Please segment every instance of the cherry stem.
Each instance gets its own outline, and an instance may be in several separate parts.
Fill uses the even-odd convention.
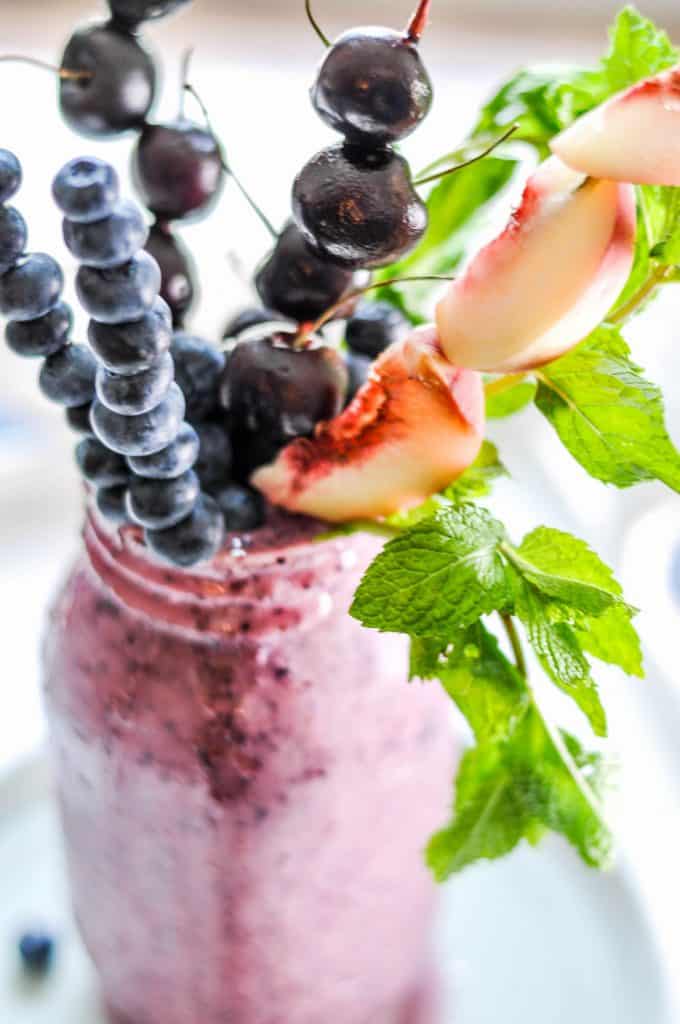
[[[279,234],[261,208],[249,193],[228,162],[223,152],[221,152],[221,162],[224,170],[237,187],[241,194],[273,239],[278,240]],[[208,129],[217,140],[217,136],[213,130],[207,108],[197,91],[189,82],[185,82],[183,86],[184,91],[189,93],[195,100],[201,111]]]
[[[440,179],[444,177],[457,172],[482,160],[491,154],[497,148],[506,141],[519,129],[519,125],[514,124],[480,153],[458,164],[440,171],[438,171],[415,180],[413,184],[416,186],[421,186]]]
[[[431,4],[431,0],[420,0],[419,4],[410,21],[406,29],[405,34],[407,40],[417,44],[421,39],[427,25]]]
[[[17,63],[23,63],[58,75],[61,79],[68,80],[84,80],[94,78],[94,72],[85,70],[77,71],[56,66],[48,62],[29,56],[9,54],[10,55],[0,55],[0,62]]]
[[[320,330],[341,309],[349,302],[375,289],[403,284],[423,282],[450,282],[456,279],[445,275],[425,275],[421,276],[398,277],[371,283],[362,287],[349,290],[335,303],[331,306],[313,323],[302,325],[294,343],[296,347],[304,347],[309,338]]]
[[[311,0],[305,0],[305,10],[309,22],[314,31],[321,41],[327,48],[331,46],[331,42],[330,41],[321,28],[312,11],[311,4]]]
[[[194,48],[190,47],[185,50],[182,58],[181,71],[181,89],[179,113],[180,120],[185,118],[185,102],[188,88],[190,68],[194,53]]]

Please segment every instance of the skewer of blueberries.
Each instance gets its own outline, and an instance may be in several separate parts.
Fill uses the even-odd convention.
[[[158,294],[161,274],[155,261],[142,248],[147,232],[139,208],[119,198],[118,177],[111,166],[93,158],[70,161],[54,179],[53,195],[64,215],[64,239],[81,264],[76,280],[77,294],[91,318],[88,332],[91,348],[70,343],[71,310],[60,301],[64,274],[49,255],[26,253],[27,229],[21,214],[4,204],[18,191],[22,176],[18,160],[8,151],[0,151],[0,310],[8,317],[7,340],[18,355],[45,357],[38,382],[47,397],[70,410],[89,408],[90,431],[77,447],[77,458],[84,475],[95,489],[99,511],[118,524],[129,519],[143,527],[150,548],[171,563],[186,567],[210,558],[222,544],[225,522],[219,503],[202,490],[195,468],[199,457],[199,434],[183,417],[188,407],[198,419],[214,411],[223,358],[205,343],[179,335],[173,342],[170,311]],[[241,490],[238,504],[233,488],[224,500],[240,529],[259,525],[260,504]],[[189,397],[187,401],[176,381],[171,345],[178,354],[179,374]]]

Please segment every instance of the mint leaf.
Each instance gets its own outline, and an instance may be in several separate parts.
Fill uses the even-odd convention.
[[[583,654],[577,638],[569,624],[561,619],[559,611],[555,614],[550,599],[525,581],[517,580],[515,591],[515,610],[525,627],[531,646],[546,672],[562,691],[571,697],[588,719],[595,734],[599,736],[607,736],[606,716],[594,681],[591,676],[589,663]]]
[[[675,65],[680,59],[680,52],[672,44],[667,34],[642,15],[632,6],[628,6],[620,12],[610,33],[610,50],[602,61],[602,69],[610,94],[618,92],[640,80],[663,71]]]
[[[602,661],[620,667],[626,674],[640,678],[644,677],[643,659],[639,637],[632,623],[630,610],[624,604],[612,607],[596,618],[589,618],[582,628],[574,630],[581,649]]]
[[[537,387],[536,382],[532,380],[525,380],[519,382],[512,387],[496,395],[488,395],[486,402],[486,415],[488,419],[500,419],[514,414],[527,406],[534,400]]]
[[[674,490],[680,491],[680,455],[672,444],[665,427],[663,401],[660,390],[641,376],[640,368],[631,361],[629,349],[617,328],[603,324],[587,339],[565,356],[537,371],[539,383],[535,404],[556,430],[563,443],[577,461],[595,478],[622,488],[644,481],[658,479]]]
[[[545,723],[525,683],[480,623],[459,640],[444,672],[444,685],[457,706],[471,719],[479,744],[465,755],[457,777],[453,822],[431,839],[426,858],[438,881],[481,859],[493,859],[509,853],[523,839],[536,843],[548,828],[563,834],[592,866],[603,867],[609,863],[612,840],[601,811],[600,800],[605,778],[605,766],[599,755],[586,753],[577,741],[566,734],[552,732]],[[475,648],[480,655],[472,657]]]
[[[441,508],[435,514],[389,542],[367,570],[354,597],[350,613],[366,626],[384,631],[405,633],[413,637],[449,637],[458,629],[474,622],[483,614],[505,606],[508,599],[505,568],[498,549],[504,534],[503,526],[485,510],[471,504]]]

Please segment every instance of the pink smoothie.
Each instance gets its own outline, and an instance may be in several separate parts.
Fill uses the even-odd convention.
[[[377,547],[364,535],[312,544],[321,526],[309,520],[272,514],[269,525],[251,537],[232,538],[212,565],[186,574],[152,561],[132,528],[119,535],[91,519],[85,530],[86,549],[54,606],[46,644],[46,694],[77,920],[100,975],[106,1005],[115,1024],[431,1024],[435,1013],[429,995],[431,922],[435,892],[423,862],[423,847],[431,831],[447,820],[454,750],[446,704],[435,685],[406,684],[407,651],[401,639],[363,630],[347,613],[353,590]]]

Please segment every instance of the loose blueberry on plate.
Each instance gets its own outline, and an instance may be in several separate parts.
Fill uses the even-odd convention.
[[[265,306],[299,322],[313,321],[339,300],[351,286],[353,278],[352,272],[332,264],[310,248],[296,225],[290,222],[280,235],[275,247],[256,273],[255,283],[259,296]]]
[[[116,172],[111,165],[96,158],[77,158],[66,164],[55,177],[52,188],[53,197],[58,207],[69,220],[80,223],[89,223],[99,221],[111,214],[119,197],[119,180]]]
[[[196,431],[190,424],[185,422],[181,427],[177,436],[171,444],[157,452],[147,456],[131,457],[127,460],[130,469],[139,476],[151,479],[173,479],[180,476],[195,466],[199,457],[200,443],[199,437]]]
[[[95,390],[96,361],[91,351],[86,346],[69,344],[46,359],[39,375],[39,385],[45,396],[55,403],[68,407],[82,406],[92,400]]]
[[[64,240],[71,254],[82,263],[88,266],[101,269],[111,268],[127,262],[145,245],[149,232],[139,207],[128,200],[119,200],[113,207],[108,215],[97,221],[85,223],[64,219],[63,226]]]
[[[110,487],[126,484],[130,475],[129,469],[123,457],[111,451],[94,437],[88,437],[80,441],[76,448],[76,460],[81,471],[86,480],[97,487]]]
[[[126,415],[135,415],[149,411],[158,405],[167,393],[173,381],[174,373],[174,365],[170,353],[165,353],[149,367],[136,374],[126,375],[116,374],[100,366],[97,372],[95,384],[97,397],[110,410]]]
[[[11,350],[21,357],[47,357],[60,350],[66,344],[73,325],[73,313],[71,307],[64,302],[59,302],[55,307],[41,317],[28,321],[9,321],[6,330],[6,341]]]
[[[172,315],[166,303],[159,296],[154,302],[150,310],[139,319],[115,324],[104,324],[91,319],[88,329],[88,340],[97,357],[107,369],[119,374],[134,374],[148,368],[160,357],[169,350],[172,339]]]
[[[181,391],[174,383],[170,388],[166,397],[157,407],[148,412],[138,415],[126,416],[110,411],[98,400],[94,401],[91,414],[91,422],[94,433],[105,445],[114,451],[127,456],[143,456],[152,454],[168,446],[176,437],[184,418],[185,404]]]
[[[54,937],[49,933],[42,931],[30,931],[21,936],[18,945],[19,955],[24,968],[32,974],[43,975],[48,972],[54,960],[56,945]]]
[[[59,300],[63,288],[64,280],[62,270],[51,256],[41,253],[34,253],[21,257],[12,268],[0,277],[0,310],[8,319],[20,321],[34,320],[43,316],[55,307]]]
[[[189,422],[194,423],[204,421],[217,411],[219,404],[219,395],[220,383],[225,364],[225,356],[209,342],[183,332],[175,332],[170,349],[175,365],[175,378],[185,397],[187,406],[186,417]]]
[[[391,344],[402,339],[409,328],[409,323],[400,311],[389,302],[372,302],[364,301],[359,305],[346,325],[345,338],[348,346],[355,352],[375,359]]]
[[[293,189],[293,210],[296,223],[309,243],[327,258],[349,268],[377,268],[395,261],[413,249],[424,235],[428,221],[427,208],[414,189],[408,164],[404,158],[388,148],[372,150],[349,144],[330,146],[312,158],[296,178]]]
[[[141,318],[151,309],[158,297],[162,277],[158,265],[150,255],[143,250],[138,252],[125,264],[108,269],[100,270],[85,266],[79,268],[76,278],[76,289],[80,302],[88,313],[100,323],[118,324]],[[0,277],[0,290],[3,281]]]
[[[112,23],[85,27],[76,31],[67,45],[62,57],[61,66],[70,70],[88,73],[89,77],[60,79],[60,107],[63,117],[73,130],[83,135],[98,138],[110,137],[132,129],[140,129],[145,123],[154,99],[156,84],[156,71],[151,57],[130,33]]]
[[[218,552],[224,537],[224,522],[221,510],[215,501],[207,495],[201,493],[193,510],[189,516],[176,525],[164,530],[145,530],[145,537],[150,548],[161,558],[173,564],[187,568],[210,559]]]

